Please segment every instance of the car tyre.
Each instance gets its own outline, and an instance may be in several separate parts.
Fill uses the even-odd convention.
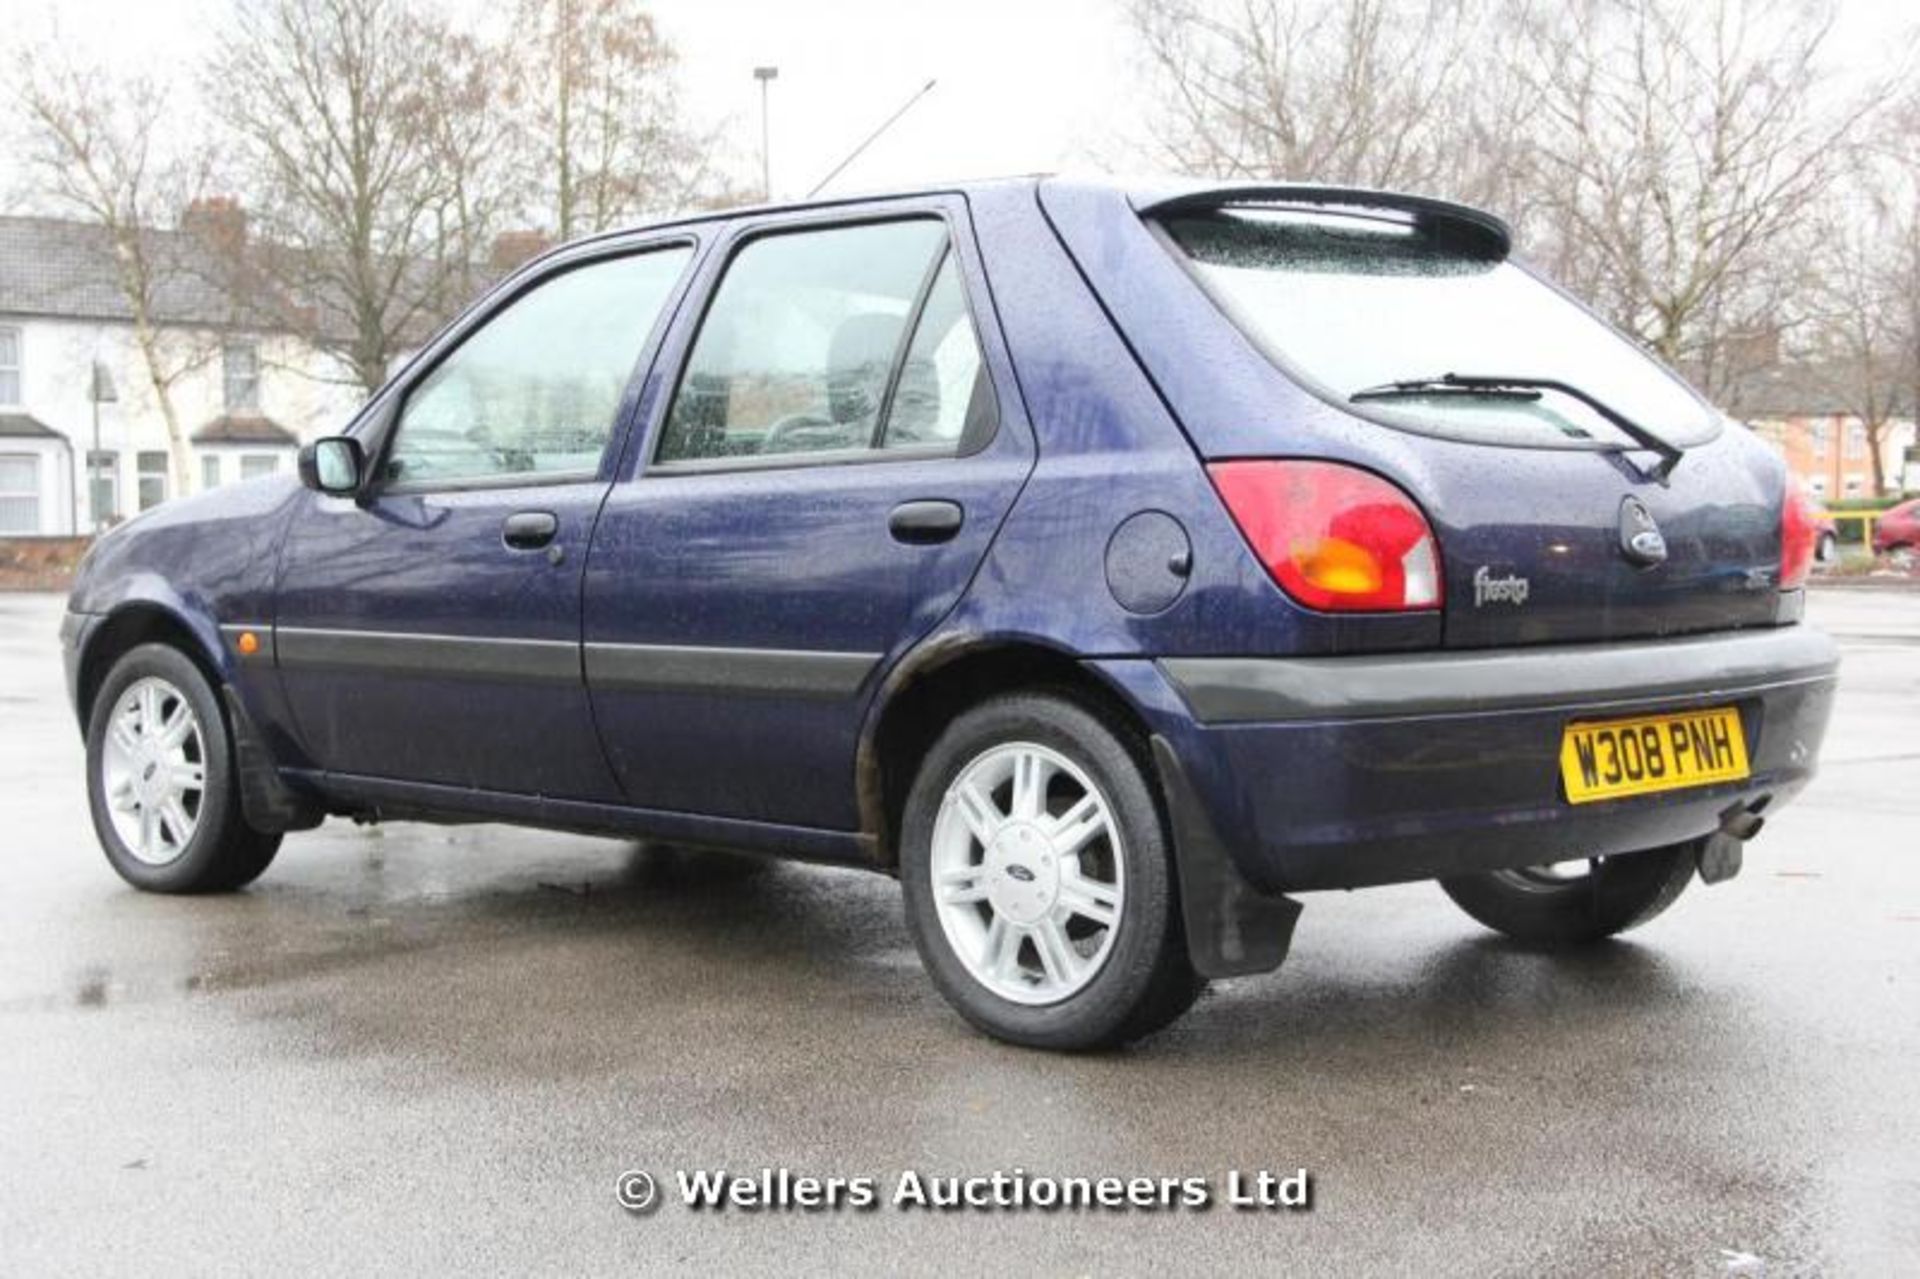
[[[132,649],[114,663],[94,700],[87,730],[88,791],[94,827],[111,866],[128,882],[147,891],[178,894],[232,891],[256,879],[274,859],[282,836],[253,830],[243,818],[230,734],[216,693],[196,663],[172,646],[150,642]]]
[[[901,868],[907,923],[931,980],[961,1015],[988,1035],[1016,1044],[1057,1051],[1113,1048],[1161,1029],[1189,1009],[1206,984],[1189,963],[1166,824],[1137,740],[1066,695],[1023,693],[996,697],[959,716],[934,743],[918,770],[902,816]]]
[[[1647,922],[1671,906],[1695,874],[1697,843],[1690,842],[1657,849],[1592,859],[1584,873],[1564,873],[1572,863],[1455,876],[1440,880],[1442,890],[1473,919],[1521,944],[1540,949],[1557,949],[1592,944]]]

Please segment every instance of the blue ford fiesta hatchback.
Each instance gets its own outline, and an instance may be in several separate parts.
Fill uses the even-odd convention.
[[[79,576],[63,631],[69,679],[87,741],[92,817],[112,865],[135,886],[169,893],[235,889],[263,872],[285,833],[325,818],[502,821],[741,848],[872,867],[902,880],[909,926],[935,984],[974,1025],[1013,1042],[1067,1049],[1121,1043],[1178,1017],[1210,978],[1266,971],[1284,958],[1303,892],[1434,878],[1476,920],[1531,945],[1590,943],[1659,913],[1690,880],[1731,877],[1746,839],[1811,777],[1835,689],[1835,648],[1800,620],[1815,530],[1770,451],[1520,261],[1496,217],[1439,201],[1370,191],[1283,186],[1141,189],[1024,179],[884,198],[718,214],[569,244],[509,278],[422,350],[341,435],[308,446],[298,482],[268,479],[163,507],[102,538]]]

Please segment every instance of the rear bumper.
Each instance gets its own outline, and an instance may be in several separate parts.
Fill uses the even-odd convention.
[[[1170,658],[1154,663],[1102,663],[1108,674],[1128,688],[1181,761],[1195,797],[1249,883],[1269,892],[1358,887],[1654,847],[1708,835],[1731,806],[1785,802],[1811,778],[1830,712],[1839,658],[1831,639],[1808,626],[1664,640],[1376,657],[1290,659]],[[1575,806],[1565,801],[1558,765],[1562,729],[1571,720],[1730,704],[1740,709],[1753,776],[1739,782]]]

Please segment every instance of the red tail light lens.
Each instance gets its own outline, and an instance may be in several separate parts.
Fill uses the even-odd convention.
[[[1803,588],[1810,574],[1818,542],[1818,521],[1812,501],[1799,484],[1790,479],[1787,484],[1782,507],[1780,590]]]
[[[1209,475],[1245,538],[1280,587],[1300,604],[1327,611],[1408,611],[1438,608],[1443,600],[1438,548],[1425,516],[1406,493],[1377,475],[1343,464],[1313,461],[1232,461],[1209,465]]]

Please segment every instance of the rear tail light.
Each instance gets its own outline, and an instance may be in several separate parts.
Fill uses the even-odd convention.
[[[1789,479],[1782,504],[1780,590],[1791,590],[1803,587],[1809,577],[1818,542],[1818,523],[1812,500],[1798,484]]]
[[[1333,611],[1407,611],[1439,608],[1443,598],[1438,548],[1425,516],[1404,491],[1372,473],[1342,464],[1318,461],[1225,461],[1208,466],[1210,476],[1243,535],[1280,587],[1296,601],[1311,608]]]

